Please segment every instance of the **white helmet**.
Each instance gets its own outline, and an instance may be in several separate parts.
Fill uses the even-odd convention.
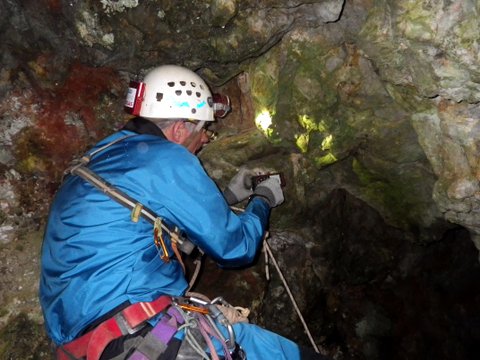
[[[192,71],[184,67],[173,65],[165,65],[156,68],[147,74],[143,82],[145,87],[139,115],[149,119],[178,119],[183,118],[204,121],[214,121],[213,99],[209,88],[202,78]]]

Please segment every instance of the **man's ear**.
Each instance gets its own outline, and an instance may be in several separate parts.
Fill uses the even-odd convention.
[[[186,132],[188,131],[184,122],[182,121],[177,121],[173,123],[171,131],[172,138],[171,140],[176,143],[178,143],[182,142]]]

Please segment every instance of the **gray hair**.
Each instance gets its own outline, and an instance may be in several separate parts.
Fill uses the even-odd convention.
[[[168,128],[174,124],[176,122],[181,121],[185,121],[185,119],[179,118],[177,119],[148,119],[151,121],[156,125],[162,130],[164,130]]]

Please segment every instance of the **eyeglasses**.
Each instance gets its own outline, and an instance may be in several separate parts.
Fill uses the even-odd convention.
[[[207,122],[203,121],[186,119],[184,121],[187,126],[188,130],[192,133],[196,130],[199,131],[203,131],[209,140],[210,141],[216,140],[218,136],[218,134],[214,131],[206,128],[209,124],[209,122]],[[203,125],[201,129],[198,129],[198,125],[203,122]]]
[[[217,139],[219,134],[214,131],[206,129],[204,129],[205,135],[208,137],[209,141],[213,141]]]

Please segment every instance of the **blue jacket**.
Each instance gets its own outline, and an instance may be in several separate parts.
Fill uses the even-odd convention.
[[[165,262],[161,260],[153,241],[153,226],[144,219],[135,224],[130,218],[130,210],[119,204],[84,180],[76,176],[68,176],[57,193],[52,205],[44,237],[40,285],[40,298],[48,334],[57,345],[71,341],[88,325],[111,310],[126,302],[150,301],[162,294],[182,295],[188,286],[179,261]],[[117,138],[135,134],[111,146],[95,155],[89,165],[90,169],[121,190],[151,209],[168,222],[177,226],[187,234],[188,238],[222,266],[239,266],[251,263],[259,248],[267,223],[270,209],[261,198],[253,198],[244,213],[237,215],[230,210],[221,192],[206,173],[197,158],[181,146],[170,142],[158,134],[137,134],[129,130],[121,130],[97,144],[95,148],[101,147]]]

